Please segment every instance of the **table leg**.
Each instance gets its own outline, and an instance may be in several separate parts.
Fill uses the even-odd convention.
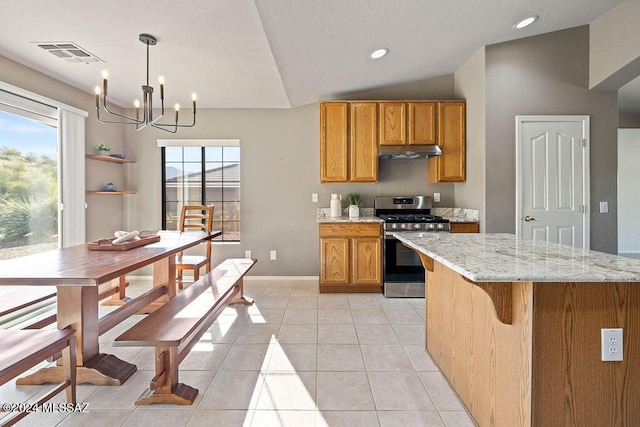
[[[137,313],[141,314],[146,314],[155,311],[170,299],[175,297],[177,291],[176,276],[176,263],[175,256],[171,256],[153,263],[153,287],[167,286],[168,294],[163,296],[154,302],[148,305]]]
[[[109,294],[113,294],[112,298],[102,302],[103,306],[121,306],[126,304],[132,299],[126,296],[126,288],[128,285],[125,275],[120,277],[112,280],[110,284],[111,288],[108,292]],[[102,295],[100,299],[102,301]]]
[[[57,304],[58,328],[64,328],[69,326],[76,330],[77,344],[77,383],[89,383],[97,385],[119,385],[125,382],[137,369],[135,365],[123,361],[112,355],[99,353],[99,341],[98,288],[94,286],[57,286]],[[58,383],[62,382],[64,377],[63,366],[57,366],[42,369],[17,381],[19,385],[31,384]]]

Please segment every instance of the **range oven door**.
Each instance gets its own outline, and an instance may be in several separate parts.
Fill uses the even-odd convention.
[[[419,257],[415,251],[403,245],[400,241],[385,233],[383,263],[383,285],[385,297],[411,297],[424,298],[425,294],[425,270]]]

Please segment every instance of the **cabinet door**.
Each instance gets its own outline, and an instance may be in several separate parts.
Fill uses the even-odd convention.
[[[402,102],[381,102],[379,105],[379,145],[405,145],[406,141],[406,103]]]
[[[321,238],[320,241],[320,270],[320,284],[345,285],[349,283],[349,239],[343,238]]]
[[[351,283],[355,285],[368,284],[381,284],[381,238],[353,238],[351,240],[352,262],[352,277]]]
[[[378,155],[377,132],[377,103],[373,102],[356,102],[350,104],[350,146],[349,157],[350,173],[349,180],[352,182],[375,182],[377,178]]]
[[[428,160],[428,182],[464,182],[466,178],[466,156],[465,147],[466,129],[465,102],[439,102],[438,107],[437,119],[438,125],[438,136],[437,140],[443,154],[441,156],[433,157]]]
[[[346,101],[339,103],[320,103],[320,166],[321,168],[320,175],[321,182],[347,182],[348,178],[348,116],[347,118],[348,110]]]
[[[408,106],[409,113],[408,145],[432,145],[436,144],[436,102],[410,102]]]

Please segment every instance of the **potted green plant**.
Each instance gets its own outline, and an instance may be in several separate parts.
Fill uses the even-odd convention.
[[[358,205],[360,200],[360,196],[359,193],[349,193],[347,194],[347,198],[349,205],[349,217],[352,218],[358,218],[359,216],[359,209]]]
[[[101,143],[97,145],[96,144],[96,149],[99,155],[109,155],[111,148],[111,147],[106,144],[102,143]]]

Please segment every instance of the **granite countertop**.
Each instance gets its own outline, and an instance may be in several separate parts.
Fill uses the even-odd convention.
[[[335,218],[330,217],[330,208],[319,208],[317,214],[317,223],[347,223],[368,222],[381,223],[385,221],[375,216],[374,215],[374,208],[360,208],[360,216],[356,218],[350,218],[348,215],[348,208],[343,209],[341,217]]]
[[[454,208],[431,208],[431,214],[443,217],[451,222],[479,222],[479,211],[474,209]]]
[[[379,218],[374,216],[374,208],[360,208],[360,218],[348,218],[348,208],[343,208],[341,217],[337,218],[330,218],[330,208],[319,208],[317,211],[317,222],[385,222]],[[431,214],[441,216],[451,222],[479,222],[479,210],[456,208],[431,208]]]
[[[595,251],[578,249],[570,246],[531,240],[526,238],[504,233],[488,234],[475,234],[401,232],[392,234],[402,242],[448,267],[474,282],[503,282],[520,281],[543,282],[640,282],[640,260],[631,259]]]
[[[358,222],[362,223],[366,222],[371,223],[380,223],[385,222],[378,217],[372,216],[361,216],[357,218],[351,218],[347,216],[340,216],[342,217],[334,218],[327,217],[325,218],[318,218],[317,222],[322,223],[358,223]]]

